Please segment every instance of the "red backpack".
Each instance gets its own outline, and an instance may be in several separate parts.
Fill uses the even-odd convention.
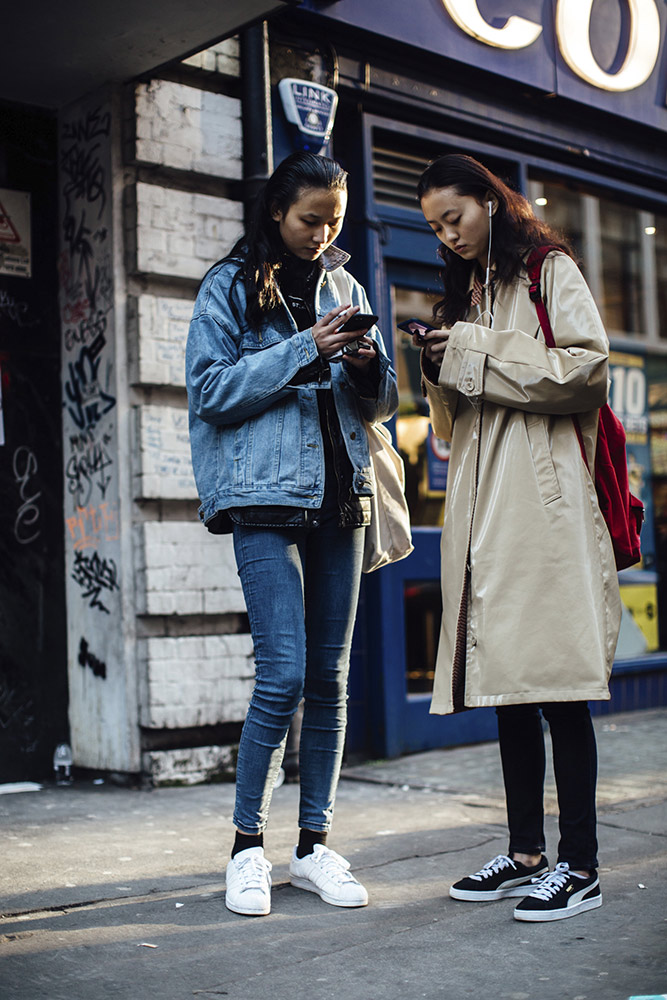
[[[594,480],[601,511],[610,533],[617,569],[622,570],[640,561],[640,532],[644,517],[644,507],[640,500],[633,496],[629,490],[626,450],[626,437],[622,423],[607,404],[600,408],[597,437]],[[545,255],[558,247],[543,246],[532,250],[526,263],[530,284],[529,296],[534,303],[547,346],[551,348],[556,347],[551,326],[541,292],[540,275]],[[584,462],[588,465],[580,424],[576,415],[571,415]]]

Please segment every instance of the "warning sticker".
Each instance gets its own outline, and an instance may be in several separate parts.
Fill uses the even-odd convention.
[[[15,191],[7,189],[0,189],[0,274],[31,278],[30,193]]]

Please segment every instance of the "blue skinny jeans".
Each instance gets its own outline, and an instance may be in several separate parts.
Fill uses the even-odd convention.
[[[266,828],[273,789],[283,758],[290,722],[303,697],[304,707],[299,752],[300,788],[299,827],[320,832],[330,830],[344,744],[347,714],[347,684],[351,643],[358,600],[365,530],[333,526],[260,528],[235,525],[233,531],[236,560],[248,611],[256,664],[255,684],[239,745],[234,822],[240,833],[257,834]]]

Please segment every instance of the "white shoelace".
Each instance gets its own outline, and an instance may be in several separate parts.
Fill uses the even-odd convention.
[[[339,885],[351,881],[356,881],[353,876],[349,873],[350,864],[345,858],[323,845],[317,844],[313,852],[313,862],[318,865],[321,871]]]
[[[257,888],[262,889],[266,888],[269,873],[272,869],[272,865],[267,859],[260,855],[253,854],[244,859],[240,863],[236,861],[236,869],[243,883],[242,891]]]
[[[553,872],[549,872],[541,878],[533,880],[536,884],[530,895],[545,901],[551,899],[566,883],[570,876],[569,863],[558,863]]]
[[[499,855],[488,863],[479,871],[470,877],[474,879],[481,880],[492,876],[509,867],[516,870],[516,866],[512,860],[507,855]]]

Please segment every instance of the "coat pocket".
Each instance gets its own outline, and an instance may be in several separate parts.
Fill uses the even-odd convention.
[[[524,413],[527,434],[532,458],[542,502],[546,505],[561,497],[561,490],[553,460],[547,432],[546,419],[543,415]]]

